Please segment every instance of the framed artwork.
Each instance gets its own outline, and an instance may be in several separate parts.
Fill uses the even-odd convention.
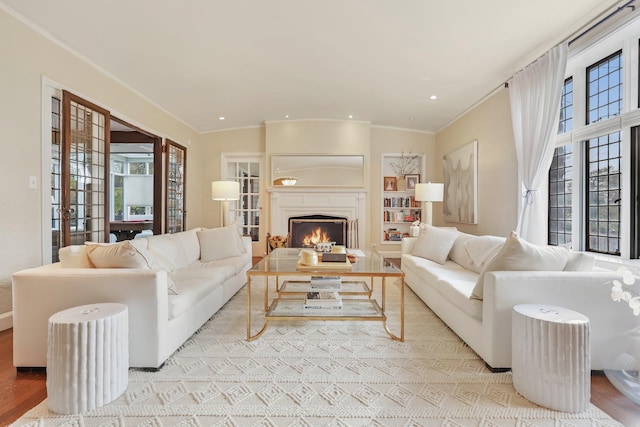
[[[405,176],[407,188],[409,190],[415,190],[416,186],[420,181],[420,174],[406,174]]]
[[[477,224],[477,140],[474,140],[451,152],[443,157],[444,179],[444,190],[443,211],[444,221],[451,222]]]
[[[385,176],[384,179],[384,191],[397,191],[397,178],[394,176]]]

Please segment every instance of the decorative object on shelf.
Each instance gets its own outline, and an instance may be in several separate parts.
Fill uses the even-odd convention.
[[[419,220],[415,220],[410,227],[410,236],[413,237],[418,237],[420,232],[420,222]]]
[[[409,190],[415,190],[416,185],[420,182],[420,174],[408,174],[404,177],[406,181],[406,189]]]
[[[640,320],[637,327],[617,336],[607,343],[608,353],[608,365],[614,367],[611,369],[605,369],[604,373],[612,384],[624,395],[635,403],[640,404]],[[640,294],[630,288],[636,285],[636,278],[630,268],[622,267],[616,270],[622,274],[622,282],[615,280],[606,284],[612,284],[611,298],[617,302],[626,302],[631,309],[633,315],[640,316]]]
[[[276,186],[295,186],[298,180],[298,178],[294,177],[281,177],[273,180],[273,185]]]
[[[432,223],[432,202],[439,202],[443,201],[444,185],[441,183],[433,183],[429,182],[427,183],[417,183],[415,191],[415,200],[425,202],[425,218],[424,223],[431,225]]]
[[[384,191],[397,191],[397,178],[395,177],[390,176],[386,176],[385,175],[383,184],[384,186]]]
[[[445,221],[450,222],[477,224],[477,139],[457,149],[443,157],[444,167],[444,196],[443,215]]]
[[[239,182],[235,181],[215,181],[211,183],[212,200],[221,201],[221,226],[225,226],[230,224],[229,217],[229,201],[238,200],[240,195],[240,189]]]
[[[406,175],[412,174],[418,170],[420,166],[421,155],[402,152],[398,161],[392,161],[390,165],[397,178],[397,191],[404,191],[408,189]]]

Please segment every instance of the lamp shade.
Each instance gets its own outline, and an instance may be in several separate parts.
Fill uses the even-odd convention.
[[[233,181],[214,181],[211,185],[211,194],[212,200],[220,200],[224,201],[235,200],[239,200],[240,190],[239,182]]]
[[[440,183],[420,183],[416,184],[415,191],[415,200],[419,201],[430,202],[439,202],[443,201],[444,184]]]

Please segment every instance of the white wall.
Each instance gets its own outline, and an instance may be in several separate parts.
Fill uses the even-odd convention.
[[[507,236],[510,231],[516,229],[518,209],[518,176],[512,127],[508,89],[501,89],[436,135],[437,180],[443,183],[443,173],[442,160],[443,156],[473,140],[478,140],[478,224],[474,225],[442,222],[442,204],[433,203],[434,225],[454,225],[460,230],[476,235],[491,234]]]
[[[124,86],[33,30],[4,11],[0,11],[0,57],[2,61],[0,68],[0,121],[2,152],[0,159],[0,176],[3,183],[0,195],[4,205],[0,212],[0,284],[9,283],[12,272],[42,264],[42,232],[48,232],[48,224],[43,224],[43,206],[50,189],[46,188],[48,173],[42,171],[46,160],[42,155],[43,133],[50,130],[42,128],[42,98],[44,81],[50,81],[111,111],[114,115],[161,136],[168,137],[187,146],[189,171],[187,194],[188,226],[198,226],[201,220],[200,198],[194,196],[200,192],[199,134]],[[29,176],[37,177],[37,189],[28,189]]]

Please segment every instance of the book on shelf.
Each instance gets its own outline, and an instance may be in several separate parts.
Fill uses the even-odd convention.
[[[307,293],[304,307],[310,309],[333,308],[335,309],[342,308],[342,300],[340,296],[337,292],[317,292],[313,291]]]

